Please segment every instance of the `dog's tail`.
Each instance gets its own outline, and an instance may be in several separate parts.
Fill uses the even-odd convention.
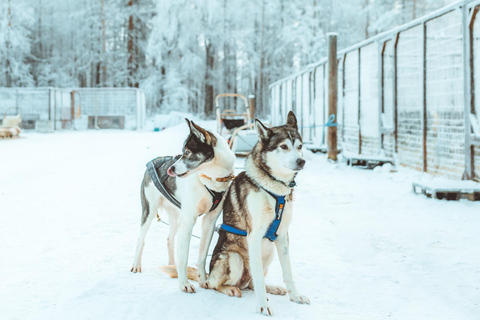
[[[175,265],[166,265],[168,266],[164,266],[160,267],[160,270],[164,272],[172,278],[178,278],[178,273]],[[194,281],[198,281],[197,270],[196,268],[188,267],[187,268],[187,278],[190,280]]]

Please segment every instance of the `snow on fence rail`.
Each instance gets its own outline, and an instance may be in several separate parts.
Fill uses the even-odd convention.
[[[480,112],[480,84],[477,80],[480,76],[480,20],[477,16],[480,6],[480,0],[458,2],[394,29],[338,52],[338,103],[337,107],[338,139],[345,151],[368,155],[380,154],[395,157],[400,164],[435,175],[442,175],[453,178],[480,179],[480,129],[478,125]],[[304,141],[319,145],[326,144],[326,128],[322,126],[328,120],[328,67],[326,58],[295,74],[270,84],[271,119],[274,125],[284,122],[288,111],[293,110],[298,115]]]
[[[145,95],[143,91],[135,88],[79,88],[69,89],[45,87],[47,88],[0,88],[0,120],[6,114],[22,114],[22,129],[34,129],[40,123],[49,130],[70,129],[104,128],[127,129],[143,129],[146,120]]]

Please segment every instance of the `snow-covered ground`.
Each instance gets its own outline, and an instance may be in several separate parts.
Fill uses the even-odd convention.
[[[58,132],[51,134],[25,133],[23,139],[0,142],[0,319],[248,319],[256,317],[254,293],[246,291],[241,299],[228,297],[217,292],[198,288],[196,294],[186,294],[179,291],[176,279],[170,279],[157,268],[167,263],[166,241],[168,226],[154,222],[147,237],[141,274],[130,273],[136,241],[139,233],[140,211],[139,191],[145,163],[156,156],[178,153],[187,134],[186,125],[182,124],[161,132],[104,131]],[[419,174],[406,170],[391,174],[385,170],[365,171],[328,163],[324,156],[308,154],[306,169],[298,175],[294,219],[290,233],[291,252],[294,276],[299,292],[311,298],[311,305],[298,305],[281,296],[268,296],[277,319],[456,319],[479,319],[480,311],[480,203],[438,201],[414,195],[411,191],[411,182]],[[279,262],[274,259],[266,283],[282,284]],[[198,249],[198,239],[192,238],[189,265],[195,265]]]

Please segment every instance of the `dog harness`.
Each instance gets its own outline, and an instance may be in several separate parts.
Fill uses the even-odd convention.
[[[276,200],[275,213],[275,218],[272,222],[267,230],[266,234],[263,236],[272,242],[274,242],[278,236],[276,233],[280,225],[283,214],[286,201],[285,200],[285,196],[279,196],[272,193],[264,189],[264,190]],[[223,224],[219,228],[227,232],[243,236],[247,236],[247,232],[245,230],[241,230],[229,225]]]
[[[177,207],[181,209],[181,203],[171,192],[164,184],[168,177],[168,173],[164,170],[159,177],[157,169],[164,165],[168,160],[173,160],[174,162],[180,158],[179,154],[172,159],[171,157],[157,158],[151,161],[146,164],[148,172],[153,182],[156,187],[162,194],[166,198],[173,204]],[[217,208],[221,201],[225,192],[217,192],[208,188],[208,187],[204,185],[205,187],[212,197],[212,205],[209,212],[214,210]]]

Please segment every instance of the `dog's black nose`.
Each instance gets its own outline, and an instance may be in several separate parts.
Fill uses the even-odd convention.
[[[300,158],[296,160],[296,162],[299,167],[303,167],[304,166],[306,161],[304,159]]]
[[[175,166],[171,166],[170,168],[171,172],[175,172]]]

